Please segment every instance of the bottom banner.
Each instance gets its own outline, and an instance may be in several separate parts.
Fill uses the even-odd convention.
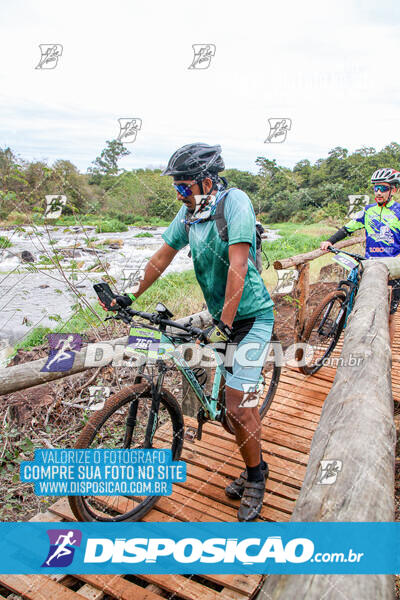
[[[86,574],[214,574],[263,574],[270,573],[317,574],[325,573],[390,574],[400,573],[400,523],[298,523],[213,523],[131,523],[17,523],[0,523],[0,572],[4,574],[48,574],[57,573]]]

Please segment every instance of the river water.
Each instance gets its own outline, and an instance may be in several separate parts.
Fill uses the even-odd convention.
[[[0,355],[3,346],[12,345],[21,340],[38,325],[53,327],[57,324],[51,317],[58,314],[63,322],[73,314],[72,306],[77,300],[70,287],[71,282],[90,302],[98,298],[93,289],[93,284],[99,282],[106,273],[116,280],[115,288],[122,290],[128,285],[131,277],[137,276],[148,260],[163,243],[161,236],[166,227],[149,227],[143,228],[130,226],[128,232],[106,233],[95,233],[95,227],[35,227],[26,226],[22,228],[0,229],[0,235],[8,238],[13,245],[6,249],[0,247],[0,342]],[[179,252],[164,274],[193,269],[192,261],[188,256],[188,247]],[[60,261],[66,280],[54,266],[47,264],[46,255],[52,255],[56,251],[65,257]],[[35,260],[31,263],[24,262],[20,254],[25,251],[30,252]],[[266,238],[270,241],[278,238],[276,231],[268,230]],[[94,272],[87,270],[101,263],[101,270]],[[102,244],[100,248],[90,247],[93,242],[97,245]],[[152,237],[136,237],[144,234]]]

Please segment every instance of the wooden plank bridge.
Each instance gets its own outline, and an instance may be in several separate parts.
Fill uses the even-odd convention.
[[[324,366],[315,376],[305,376],[296,370],[284,367],[274,400],[262,424],[262,445],[264,457],[269,464],[270,472],[260,520],[286,522],[290,519],[306,473],[312,439],[319,422],[323,404],[331,388],[337,368]],[[244,573],[239,575],[85,575],[0,575],[0,600],[17,600],[22,597],[31,600],[79,600],[83,597],[94,600],[159,600],[163,598],[173,600],[246,600],[256,596],[266,578],[260,575],[248,575]],[[161,498],[144,520],[154,522],[232,522],[236,521],[239,502],[225,497],[224,488],[231,479],[238,476],[243,468],[243,463],[233,438],[217,423],[208,423],[204,426],[202,440],[185,441],[182,458],[187,464],[187,481],[181,484],[174,484],[172,496]],[[60,499],[45,513],[37,514],[31,521],[53,522],[74,521],[66,499]],[[400,402],[400,315],[396,317],[398,331],[392,353],[392,387],[395,404]],[[343,342],[343,335],[332,357],[340,358]],[[187,427],[196,427],[196,419],[185,417]],[[160,439],[167,440],[171,432],[160,430]]]

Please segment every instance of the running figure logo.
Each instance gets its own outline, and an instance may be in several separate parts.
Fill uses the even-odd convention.
[[[321,460],[320,462],[321,472],[316,482],[318,484],[323,484],[327,485],[335,483],[337,478],[338,473],[342,470],[342,461],[334,459],[335,460]]]
[[[48,359],[41,372],[62,372],[70,370],[73,365],[75,357],[75,351],[80,351],[82,344],[82,340],[80,334],[49,334],[48,337],[50,347],[50,351]]]
[[[141,129],[142,125],[142,120],[139,118],[118,118],[120,129],[117,140],[123,143],[132,143],[136,140],[137,132]]]
[[[66,204],[67,198],[65,195],[46,195],[46,208],[44,218],[49,219],[56,219],[60,217],[62,213],[63,208]]]
[[[53,530],[46,530],[49,537],[50,545],[49,551],[46,560],[41,566],[44,567],[65,567],[71,564],[74,556],[75,548],[80,546],[82,538],[82,534],[80,530],[70,529],[57,529]]]
[[[291,269],[282,269],[280,270],[276,270],[277,278],[278,276],[278,281],[276,286],[273,293],[282,293],[289,294],[293,289],[298,277],[298,271]]]
[[[207,69],[210,65],[211,59],[215,54],[216,50],[216,46],[213,44],[193,44],[192,46],[194,53],[193,61],[192,62],[188,69]]]
[[[364,194],[365,195],[348,195],[349,203],[348,211],[346,217],[348,219],[355,219],[361,217],[364,211],[364,207],[368,205],[370,200],[369,196]]]
[[[291,130],[292,120],[288,118],[269,118],[268,121],[270,129],[268,136],[263,143],[283,143],[286,139],[288,130]]]
[[[63,50],[63,46],[60,44],[40,44],[39,46],[41,53],[41,57],[39,62],[35,69],[47,70],[56,68],[59,58],[62,54]]]

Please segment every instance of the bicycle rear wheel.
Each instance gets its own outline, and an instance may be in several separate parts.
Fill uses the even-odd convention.
[[[148,448],[171,449],[173,461],[179,460],[182,450],[184,435],[184,426],[181,408],[175,398],[166,390],[162,389],[159,409],[157,417],[152,423],[152,442],[146,441],[146,430],[151,417],[151,393],[149,384],[145,382],[125,387],[108,399],[103,409],[94,414],[82,431],[74,448],[141,449]],[[136,521],[142,519],[152,508],[160,496],[120,495],[118,496],[70,496],[68,500],[73,513],[79,521]],[[126,422],[130,416],[130,429]]]
[[[271,341],[274,350],[273,355],[273,361],[266,360],[263,367],[262,374],[264,378],[265,385],[267,389],[266,393],[262,399],[259,408],[259,410],[261,421],[269,409],[276,392],[281,372],[281,361],[278,359],[281,357],[282,351],[278,336],[273,332],[271,337]]]
[[[343,308],[343,303],[346,298],[346,293],[342,290],[335,290],[326,296],[312,314],[306,325],[301,341],[310,346],[309,351],[298,350],[296,354],[296,359],[305,363],[298,368],[306,375],[311,375],[317,372],[324,364],[325,359],[328,358],[335,348],[344,326],[345,318],[345,311]]]

